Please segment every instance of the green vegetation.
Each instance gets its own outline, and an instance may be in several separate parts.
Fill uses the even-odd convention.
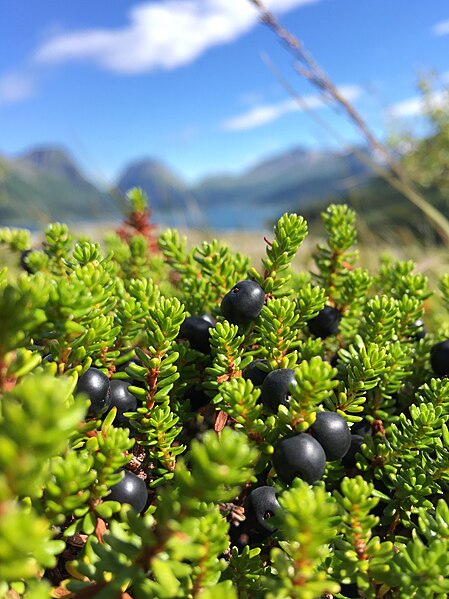
[[[435,374],[435,346],[449,337],[449,287],[447,275],[434,290],[410,261],[383,260],[375,273],[358,266],[354,212],[342,205],[330,205],[322,215],[327,238],[315,248],[315,272],[298,271],[291,266],[307,235],[307,223],[302,216],[285,214],[277,223],[260,268],[215,240],[190,248],[173,229],[158,236],[159,251],[151,249],[155,231],[144,226],[145,196],[135,189],[129,196],[128,224],[137,213],[139,230],[109,235],[104,247],[85,239],[77,239],[64,224],[49,225],[43,245],[22,257],[27,271],[16,275],[3,267],[0,276],[0,556],[0,594],[8,599],[57,597],[86,598],[300,598],[444,598],[449,593],[449,476],[449,388],[440,355]],[[250,280],[266,292],[261,310],[258,296],[243,296],[247,316],[254,299],[258,310],[239,325],[223,318],[222,300],[238,282]],[[194,348],[182,331],[186,317],[208,321],[209,347]],[[0,229],[0,240],[17,258],[31,247],[27,231]],[[124,381],[136,401],[118,418],[117,387],[107,381]],[[272,372],[286,372],[289,383],[279,402],[268,397]],[[330,328],[308,327],[328,306],[340,315]],[[315,453],[313,471],[296,452],[305,448]],[[440,297],[438,315],[428,314],[429,299]],[[341,458],[348,446],[348,430],[357,448]],[[195,319],[188,336],[205,331]],[[247,368],[257,360],[262,377]],[[424,334],[417,322],[423,318],[430,332]]]
[[[421,132],[398,129],[391,134],[390,146],[398,153],[400,167],[408,179],[420,192],[425,199],[444,216],[449,217],[449,98],[448,91],[436,80],[429,76],[418,83],[423,108],[420,126]],[[441,241],[440,234],[436,227],[423,216],[422,212],[383,178],[379,176],[375,176],[360,185],[356,185],[338,200],[347,204],[356,209],[360,218],[373,237],[380,237],[384,242],[399,243],[406,239],[411,240],[415,237],[430,244]],[[328,201],[320,200],[305,207],[302,212],[312,222],[319,222],[321,213]]]

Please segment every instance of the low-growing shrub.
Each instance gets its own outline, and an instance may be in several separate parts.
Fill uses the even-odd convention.
[[[425,310],[432,292],[449,305],[449,277],[442,277],[440,290],[431,290],[412,262],[384,260],[375,274],[357,266],[355,214],[344,205],[331,205],[323,215],[328,240],[315,249],[316,272],[293,272],[290,266],[308,232],[303,217],[285,213],[276,225],[259,270],[248,259],[214,240],[190,250],[174,229],[161,233],[156,251],[143,234],[110,235],[104,247],[85,239],[76,240],[64,224],[49,225],[43,245],[32,249],[28,231],[0,229],[0,241],[15,252],[24,272],[14,277],[5,267],[0,273],[0,597],[72,597],[82,599],[200,598],[204,599],[357,597],[374,598],[446,597],[449,591],[449,399],[447,330],[424,330]],[[144,197],[134,189],[133,197],[143,205]]]

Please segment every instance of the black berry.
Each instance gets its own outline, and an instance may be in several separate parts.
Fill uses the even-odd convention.
[[[431,349],[430,354],[430,360],[432,369],[436,375],[440,376],[440,377],[449,375],[449,340],[445,340],[435,344]]]
[[[423,338],[427,335],[428,331],[422,320],[418,320],[413,323],[413,324],[415,332],[414,332],[413,336],[413,340],[418,341]]]
[[[208,313],[204,313],[201,317],[202,318],[210,323],[213,328],[216,324],[216,321],[214,317]]]
[[[260,313],[264,304],[265,298],[265,293],[261,286],[256,281],[250,280],[245,280],[236,284],[223,298],[221,304],[221,311],[223,316],[230,322],[236,324],[245,324],[256,318]]]
[[[124,413],[134,411],[137,409],[137,399],[128,389],[130,382],[124,380],[114,379],[110,381],[110,406],[109,410],[113,407],[117,407],[117,413],[114,421],[114,425],[119,426],[126,426],[128,423],[128,418],[124,416]]]
[[[324,338],[333,335],[337,333],[340,321],[340,312],[335,308],[330,306],[326,306],[318,313],[319,314],[308,322],[308,327],[311,333],[317,337]]]
[[[205,319],[204,317],[196,316],[190,316],[185,319],[180,328],[179,337],[183,338],[188,340],[192,348],[205,354],[210,353],[210,345],[209,340],[210,338],[209,329],[213,327],[210,321]]]
[[[255,359],[243,370],[242,375],[245,380],[251,380],[251,381],[255,387],[261,386],[268,374],[268,372],[261,369],[259,366],[267,365],[267,361],[263,359]]]
[[[94,367],[90,367],[79,379],[76,388],[76,393],[85,393],[88,397],[91,403],[88,412],[88,416],[100,416],[107,411],[110,405],[110,383],[108,377],[101,371]]]
[[[356,598],[360,597],[357,584],[353,583],[345,584],[340,583],[340,593],[349,599]]]
[[[111,487],[110,492],[106,499],[120,502],[130,504],[137,512],[141,512],[145,508],[148,498],[148,492],[145,481],[134,474],[127,470],[124,470],[124,476],[119,482]]]
[[[142,367],[142,363],[140,359],[136,356],[129,360],[117,366],[116,367],[116,372],[126,372],[126,368],[128,368],[131,364],[135,364]]]
[[[364,441],[364,437],[360,434],[352,434],[351,436],[350,445],[347,453],[343,456],[342,461],[343,465],[347,468],[352,468],[356,467],[356,454],[360,452],[360,448]]]
[[[332,461],[343,457],[347,452],[350,446],[351,440],[351,433],[346,421],[342,416],[335,412],[329,411],[327,412],[317,412],[315,421],[310,428],[310,432],[323,448],[326,455],[327,461]]]
[[[248,529],[263,533],[270,533],[274,531],[274,527],[270,523],[270,519],[281,509],[276,497],[276,493],[274,488],[269,486],[262,486],[252,490],[247,497],[245,508],[245,513]]]
[[[353,425],[350,430],[351,430],[351,434],[358,434],[364,436],[368,435],[372,436],[372,428],[371,423],[365,420],[363,420],[359,422],[354,424]]]
[[[22,251],[20,257],[20,265],[23,270],[32,275],[34,271],[31,268],[28,263],[27,256],[34,250],[30,249],[29,249]]]
[[[318,441],[308,434],[304,433],[299,434],[281,439],[276,445],[274,451],[272,460],[274,468],[281,479],[289,485],[295,477],[299,477],[312,484],[322,478],[325,469],[326,457],[324,450]]]
[[[295,377],[295,371],[292,369],[277,369],[270,372],[264,379],[261,390],[261,398],[263,403],[271,410],[276,413],[280,404],[288,407],[291,395],[290,390],[290,385],[297,385]]]
[[[339,360],[340,357],[338,352],[336,352],[332,357],[330,361],[330,365],[335,368],[338,366]]]

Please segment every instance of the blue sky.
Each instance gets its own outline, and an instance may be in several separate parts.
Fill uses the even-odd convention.
[[[294,146],[329,147],[336,141],[291,99],[266,63],[270,61],[316,112],[349,144],[361,141],[349,123],[322,103],[315,89],[292,70],[293,60],[272,33],[257,21],[257,12],[249,0],[79,0],[75,2],[51,0],[0,0],[0,153],[12,156],[38,144],[57,144],[68,148],[88,174],[100,182],[111,183],[129,162],[144,157],[158,157],[189,181],[213,172],[239,171],[262,157]],[[266,4],[276,15],[284,26],[301,39],[327,73],[355,105],[378,134],[383,136],[389,124],[415,123],[421,108],[417,100],[416,81],[419,74],[435,68],[444,78],[449,76],[449,2],[443,0],[266,0]]]

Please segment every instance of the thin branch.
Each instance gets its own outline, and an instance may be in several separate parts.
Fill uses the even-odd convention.
[[[378,140],[360,114],[340,92],[336,86],[307,50],[302,41],[285,29],[266,8],[261,0],[248,0],[259,10],[261,22],[267,25],[276,35],[286,47],[289,52],[299,61],[294,67],[297,73],[309,81],[322,92],[331,97],[337,106],[341,107],[372,149],[385,161],[390,170],[384,168],[373,160],[369,159],[368,163],[371,168],[425,214],[445,241],[449,243],[449,222],[443,214],[423,197],[415,187],[400,164],[392,156],[388,149]],[[366,155],[360,154],[359,158],[367,164]]]

